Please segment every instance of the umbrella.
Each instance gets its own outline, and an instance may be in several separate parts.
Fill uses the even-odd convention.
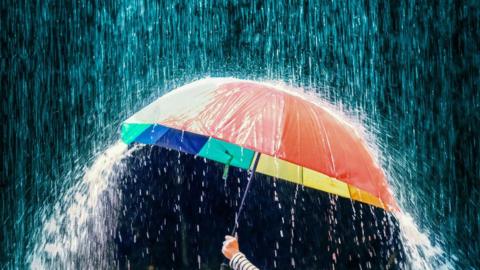
[[[372,156],[365,142],[356,128],[331,111],[328,107],[305,94],[275,85],[231,78],[205,78],[178,88],[164,95],[129,118],[122,124],[121,133],[122,140],[126,143],[152,144],[202,157],[225,164],[225,178],[230,166],[242,168],[314,189],[333,194],[390,211],[399,209],[388,187],[385,175]]]

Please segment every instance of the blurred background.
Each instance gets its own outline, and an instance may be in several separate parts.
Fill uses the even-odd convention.
[[[119,139],[119,126],[124,119],[170,90],[185,83],[208,76],[232,76],[240,78],[283,82],[312,91],[360,120],[370,135],[402,209],[409,212],[420,231],[427,233],[429,242],[443,250],[442,258],[460,269],[480,268],[480,130],[480,49],[480,4],[476,1],[340,1],[83,1],[6,1],[0,5],[0,70],[2,101],[2,161],[0,187],[0,262],[2,269],[25,268],[46,220],[70,188],[79,182],[98,156]]]

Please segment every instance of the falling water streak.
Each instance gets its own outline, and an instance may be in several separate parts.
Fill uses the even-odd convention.
[[[293,204],[290,210],[291,218],[290,223],[291,221],[291,226],[290,237],[291,235],[290,242],[290,247],[291,265],[294,270],[295,268],[295,259],[293,255],[293,248],[295,236],[295,211],[297,203],[299,188],[302,187],[302,188],[305,186],[301,185],[297,185],[295,189],[295,192],[293,200]]]
[[[122,165],[122,160],[130,155],[138,146],[128,149],[126,144],[119,141],[98,156],[90,168],[86,169],[81,180],[64,193],[59,201],[54,207],[52,215],[43,214],[43,227],[36,234],[33,251],[28,257],[31,269],[72,269],[76,268],[91,269],[107,269],[115,266],[115,249],[112,244],[115,234],[114,230],[117,218],[120,200],[116,182],[114,176],[126,168]]]
[[[279,200],[277,190],[277,178],[275,177],[274,176],[272,184],[273,186],[273,201],[278,202],[277,206],[278,206],[279,210],[281,207],[281,203]],[[275,244],[275,247],[273,251],[273,255],[272,257],[273,261],[274,269],[277,269],[277,260],[279,247],[278,240]],[[282,231],[283,223],[281,227],[280,225],[279,237],[283,238],[283,233]],[[276,159],[274,162],[274,163],[278,171],[278,163]]]

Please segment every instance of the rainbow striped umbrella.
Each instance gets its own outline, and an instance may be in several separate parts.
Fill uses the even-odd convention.
[[[388,210],[399,209],[388,188],[385,176],[381,168],[376,164],[365,143],[354,127],[334,114],[325,106],[302,94],[280,87],[262,83],[231,78],[207,78],[183,86],[164,95],[129,118],[122,125],[122,140],[128,144],[133,143],[152,144],[196,155],[231,166],[247,169],[251,169],[257,154],[259,159],[255,171],[259,173],[368,204]]]

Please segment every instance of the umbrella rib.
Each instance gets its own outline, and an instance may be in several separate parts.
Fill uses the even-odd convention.
[[[316,115],[314,111],[313,114],[316,119],[317,119],[322,129],[326,139],[329,153],[329,158],[331,162],[333,171],[335,173],[334,177],[337,178],[336,173],[337,172],[336,170],[335,161],[333,157],[330,142],[329,137],[325,127],[322,119]]]

